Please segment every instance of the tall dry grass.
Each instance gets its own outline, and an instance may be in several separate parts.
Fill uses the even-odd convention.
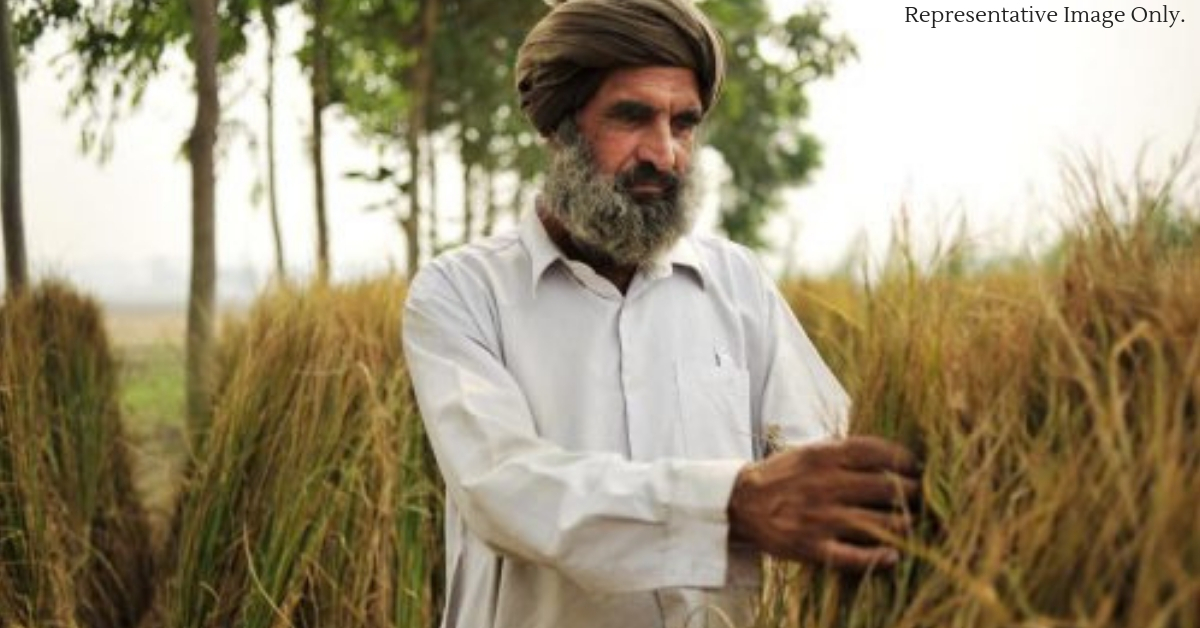
[[[244,320],[227,323],[220,351],[220,385],[212,429],[202,437],[180,506],[174,540],[175,564],[160,601],[161,623],[172,628],[227,627],[337,627],[432,626],[436,620],[441,553],[440,490],[415,409],[402,356],[399,328],[404,292],[400,281],[384,280],[344,287],[317,286],[300,291],[284,288],[260,298]]]
[[[1200,620],[1200,420],[1200,204],[1178,202],[1169,185],[1104,190],[1094,181],[1082,190],[1084,220],[1050,261],[974,268],[957,247],[930,269],[900,253],[877,281],[864,288],[844,279],[792,283],[783,287],[823,354],[851,389],[855,402],[851,431],[884,435],[908,443],[925,459],[923,497],[916,534],[896,541],[906,552],[898,569],[854,579],[794,565],[772,566],[756,626],[851,627],[982,626],[1197,628]],[[387,280],[340,288],[281,289],[261,299],[244,321],[228,325],[221,350],[222,380],[214,424],[201,441],[177,521],[173,573],[164,588],[161,623],[170,627],[258,626],[430,626],[436,621],[440,595],[440,490],[411,397],[398,337],[403,285]]]
[[[116,370],[97,305],[61,284],[47,283],[0,306],[0,626],[117,628],[136,625],[150,602],[153,571],[148,525],[132,485],[117,401]]]
[[[1200,205],[1183,201],[1177,176],[1155,183],[1140,178],[1124,188],[1115,186],[1093,169],[1071,180],[1083,222],[1068,235],[1055,261],[1039,269],[1028,267],[979,273],[920,268],[902,256],[851,305],[828,311],[823,301],[848,302],[844,286],[830,294],[817,284],[794,286],[794,307],[813,329],[814,338],[840,365],[855,402],[850,431],[895,437],[919,451],[925,461],[920,525],[911,538],[897,539],[907,556],[893,572],[853,579],[782,564],[772,569],[758,626],[848,627],[987,626],[1186,628],[1200,626],[1200,294]]]
[[[935,626],[1122,627],[1200,628],[1200,203],[1182,198],[1177,178],[1112,187],[1094,170],[1072,178],[1082,222],[1044,263],[973,269],[953,247],[946,263],[923,267],[902,253],[866,288],[844,279],[811,280],[783,286],[802,321],[855,398],[852,431],[896,437],[919,452],[925,463],[918,530],[897,542],[906,552],[898,569],[856,579],[792,565],[771,566],[757,627],[854,628]],[[404,288],[398,279],[387,279],[343,287],[280,288],[260,299],[244,319],[226,324],[220,352],[221,378],[212,427],[199,438],[178,510],[152,624],[173,627],[410,627],[435,625],[441,598],[441,491],[411,395],[399,335]],[[130,486],[116,403],[113,365],[95,305],[60,286],[50,285],[0,308],[0,627],[136,626],[149,600],[153,563],[145,524]]]

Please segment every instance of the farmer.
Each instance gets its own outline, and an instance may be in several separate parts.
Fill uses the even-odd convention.
[[[404,318],[405,349],[417,398],[446,487],[446,626],[460,628],[667,627],[745,625],[754,609],[762,553],[858,572],[894,565],[898,552],[880,538],[908,530],[903,504],[917,493],[915,462],[907,450],[876,438],[843,438],[849,400],[751,253],[723,239],[689,234],[696,211],[692,170],[700,124],[717,99],[724,73],[721,43],[709,21],[687,0],[572,0],[558,4],[530,31],[517,56],[517,85],[522,109],[545,140],[550,160],[542,193],[515,231],[457,249],[430,262],[412,281]]]

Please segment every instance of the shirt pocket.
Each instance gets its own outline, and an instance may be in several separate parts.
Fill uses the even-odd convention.
[[[728,361],[677,361],[676,366],[676,379],[681,425],[686,455],[693,459],[734,459],[751,460],[753,455],[752,441],[753,437],[750,421],[749,375],[747,370]]]

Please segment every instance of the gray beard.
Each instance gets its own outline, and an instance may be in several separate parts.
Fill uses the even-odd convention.
[[[628,173],[609,178],[597,172],[590,147],[568,120],[559,127],[560,147],[553,155],[544,186],[545,207],[560,223],[579,246],[589,252],[602,254],[620,266],[638,266],[661,255],[691,230],[697,212],[690,170],[680,173],[675,186],[659,198],[642,201],[635,198],[628,192]]]

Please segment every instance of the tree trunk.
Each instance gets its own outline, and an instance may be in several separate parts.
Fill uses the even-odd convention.
[[[410,173],[413,183],[409,185],[408,198],[409,207],[407,216],[401,221],[406,241],[406,274],[409,279],[415,276],[420,263],[420,229],[421,207],[418,187],[415,182],[420,171],[419,148],[419,142],[413,142],[411,138],[413,134],[410,129],[406,134],[406,145],[409,157]]]
[[[422,210],[420,195],[420,182],[422,178],[422,161],[421,140],[426,131],[426,118],[429,89],[432,83],[433,57],[433,46],[440,5],[439,0],[422,0],[420,11],[420,44],[416,61],[413,68],[410,87],[413,98],[410,108],[406,136],[406,141],[411,175],[409,189],[409,213],[403,224],[407,243],[406,270],[410,278],[414,276],[420,264],[420,225]]]
[[[327,14],[326,0],[313,0],[313,64],[311,77],[312,105],[312,128],[311,155],[314,171],[317,230],[317,253],[318,279],[323,282],[328,281],[330,272],[329,243],[326,209],[325,175],[323,161],[323,130],[322,117],[329,100],[328,67],[328,52],[326,42],[326,30]]]
[[[24,291],[28,284],[28,269],[25,245],[21,183],[21,167],[20,123],[17,80],[15,74],[15,56],[9,0],[0,0],[0,163],[0,197],[7,283],[7,291],[13,295]]]
[[[426,176],[429,193],[428,197],[429,203],[427,212],[428,220],[428,231],[429,247],[432,256],[440,250],[440,238],[439,231],[437,183],[438,179],[435,144],[433,138],[427,135],[425,144]]]
[[[274,103],[275,79],[275,65],[277,49],[277,25],[273,0],[265,0],[262,5],[263,19],[266,27],[268,40],[266,63],[267,83],[264,99],[267,121],[267,176],[268,200],[276,259],[276,275],[279,280],[286,279],[286,262],[281,233],[279,214],[277,183],[275,118],[276,113]]]
[[[216,0],[190,0],[196,76],[197,105],[195,121],[188,145],[192,174],[192,208],[193,218],[191,278],[188,311],[187,350],[187,399],[189,428],[193,441],[210,424],[213,389],[215,380],[214,324],[216,281],[215,216],[215,174],[214,151],[220,112],[217,81],[218,33]]]
[[[471,240],[474,224],[473,208],[474,202],[474,191],[472,187],[472,181],[474,170],[474,165],[463,159],[463,228],[461,240],[464,245]]]
[[[515,184],[512,195],[506,209],[514,221],[519,221],[529,202],[529,198],[530,190],[526,182],[518,178]]]
[[[485,235],[489,236],[494,233],[498,209],[496,194],[495,171],[489,167],[485,172],[485,181],[486,205],[483,229]]]

